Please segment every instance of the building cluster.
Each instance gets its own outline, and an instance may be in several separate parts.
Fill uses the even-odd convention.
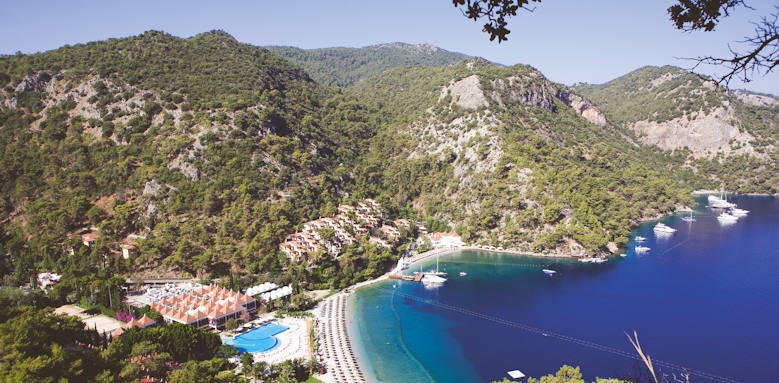
[[[462,238],[457,233],[453,232],[436,232],[429,235],[428,238],[430,239],[431,245],[435,248],[445,248],[460,247],[464,245]]]
[[[366,199],[355,206],[342,204],[338,208],[338,213],[333,217],[320,218],[316,220],[307,222],[303,226],[303,230],[289,235],[280,246],[280,250],[286,254],[292,261],[299,261],[306,258],[308,254],[321,250],[333,256],[338,256],[344,247],[359,242],[359,238],[369,237],[369,242],[389,248],[400,239],[400,232],[395,226],[383,225],[382,216],[382,209],[379,203],[372,199]],[[410,223],[406,220],[394,220],[394,224],[399,227],[410,227]]]
[[[145,314],[140,318],[131,320],[115,330],[111,334],[112,338],[116,337],[120,335],[125,331],[131,328],[135,327],[144,328],[152,326],[156,324],[156,322]]]
[[[227,321],[231,318],[238,320],[257,311],[257,303],[255,299],[243,294],[215,286],[203,286],[190,289],[181,290],[181,294],[171,295],[151,303],[150,307],[160,313],[166,322],[175,322],[192,325],[198,328],[209,328],[219,329],[224,328]]]
[[[144,239],[146,237],[134,234],[130,234],[118,244],[118,250],[114,249],[110,250],[111,254],[115,256],[121,255],[124,259],[128,259],[133,255],[135,255],[137,246],[137,239]],[[100,234],[97,230],[97,228],[91,228],[88,232],[81,234],[81,239],[84,246],[90,247],[94,246],[98,238],[100,238]],[[70,255],[74,255],[75,251],[72,247],[67,249],[67,253]]]

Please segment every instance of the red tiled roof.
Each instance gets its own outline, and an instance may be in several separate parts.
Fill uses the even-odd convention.
[[[152,305],[157,310],[167,319],[182,323],[194,323],[204,319],[211,320],[245,310],[244,305],[249,303],[255,299],[245,295],[215,286],[206,286],[194,289],[186,293]]]
[[[86,242],[93,242],[99,237],[99,233],[97,232],[90,232],[82,235],[82,240]]]

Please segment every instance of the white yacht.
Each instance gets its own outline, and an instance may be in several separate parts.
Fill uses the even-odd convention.
[[[425,284],[442,284],[447,281],[447,279],[437,275],[425,273],[421,281]]]
[[[549,269],[544,269],[542,270],[545,275],[551,276],[556,274],[557,272],[557,271]]]
[[[729,210],[729,214],[730,214],[737,217],[744,216],[746,216],[749,212],[749,210],[742,209],[734,207]]]
[[[724,191],[724,185],[721,191],[721,197],[714,195],[709,195],[708,198],[709,206],[713,208],[718,208],[727,209],[736,207],[736,204],[728,202],[726,194]]]
[[[732,223],[737,221],[739,217],[726,212],[724,212],[717,216],[718,221],[722,223]]]
[[[736,204],[727,201],[725,200],[719,199],[713,202],[710,199],[709,204],[709,206],[713,208],[718,208],[725,209],[732,208],[736,206]]]
[[[640,236],[636,236],[635,239],[635,241],[640,243],[646,241],[646,237]]]
[[[650,250],[652,250],[648,247],[644,246],[636,246],[635,249],[634,249],[637,254],[640,254],[648,252]]]
[[[664,224],[665,223],[658,223],[654,226],[653,230],[657,233],[673,233],[677,230],[673,228]]]

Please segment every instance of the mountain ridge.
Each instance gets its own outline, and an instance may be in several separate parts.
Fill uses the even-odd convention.
[[[0,59],[0,104],[2,204],[4,247],[41,262],[37,248],[62,245],[72,233],[87,225],[98,227],[105,236],[99,249],[80,248],[92,261],[128,235],[145,234],[139,246],[142,256],[129,263],[114,260],[118,269],[172,270],[202,276],[229,272],[272,272],[292,278],[284,269],[289,263],[278,254],[278,244],[302,222],[332,213],[340,202],[375,196],[390,216],[415,218],[441,229],[454,229],[470,242],[538,253],[575,255],[615,253],[626,242],[630,228],[642,219],[657,217],[691,203],[689,192],[696,187],[714,189],[724,182],[735,191],[776,192],[776,110],[766,106],[747,106],[737,99],[720,99],[674,68],[660,68],[640,81],[663,91],[659,104],[644,103],[638,112],[635,100],[652,96],[617,81],[611,84],[633,92],[632,104],[586,96],[604,88],[558,85],[527,65],[503,66],[478,58],[407,67],[403,55],[375,73],[352,74],[359,80],[345,89],[321,85],[301,67],[263,48],[243,44],[220,30],[180,39],[155,30],[138,36],[79,45],[39,54]],[[728,103],[750,139],[731,156],[710,158],[690,155],[689,149],[663,150],[624,124],[635,122],[618,112],[663,123],[703,109],[692,102],[668,103],[676,95],[714,109]],[[353,268],[345,275],[346,260],[316,266],[312,285],[326,284],[324,275],[336,275],[340,283],[362,278]],[[396,48],[427,47],[390,43],[392,53]]]
[[[362,48],[350,48],[344,47],[309,49],[303,49],[285,46],[268,46],[267,49],[300,65],[315,79],[320,83],[342,87],[347,87],[353,85],[363,79],[380,73],[385,70],[399,66],[425,66],[432,67],[449,65],[472,57],[460,53],[450,52],[429,44],[410,44],[398,42],[367,46]]]

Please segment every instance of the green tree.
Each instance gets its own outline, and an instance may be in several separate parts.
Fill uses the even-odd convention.
[[[252,354],[248,352],[246,352],[241,355],[241,372],[246,379],[250,374],[253,369],[254,362],[254,358]]]
[[[566,365],[563,365],[558,371],[555,375],[548,375],[544,376],[539,379],[532,378],[528,378],[528,383],[585,383],[581,373],[579,367],[574,367]]]
[[[237,328],[239,326],[238,325],[237,321],[233,318],[229,318],[225,323],[225,329],[228,329],[226,330],[231,331]]]

